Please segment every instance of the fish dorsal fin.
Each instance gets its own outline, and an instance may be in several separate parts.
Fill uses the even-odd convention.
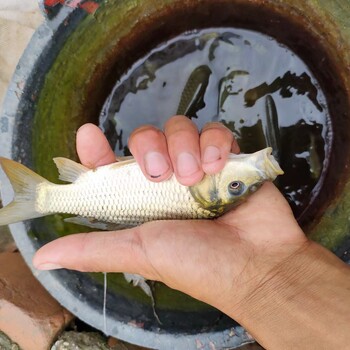
[[[128,158],[126,157],[124,157],[128,159],[126,159],[121,161],[117,161],[116,163],[111,164],[111,168],[115,169],[116,168],[123,167],[123,166],[131,164],[136,163],[136,160],[132,157]]]
[[[59,179],[63,181],[70,182],[74,182],[82,175],[89,171],[90,169],[76,162],[66,158],[61,157],[57,157],[53,159],[58,169],[59,173]]]
[[[135,159],[134,158],[133,156],[116,156],[116,158],[117,162],[121,162],[131,160]]]

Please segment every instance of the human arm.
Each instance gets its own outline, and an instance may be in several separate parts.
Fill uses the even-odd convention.
[[[216,307],[242,324],[267,349],[301,349],[338,348],[340,343],[349,340],[345,326],[350,323],[350,301],[349,268],[336,257],[318,245],[307,240],[296,222],[290,209],[284,198],[271,183],[267,183],[236,209],[213,221],[170,221],[150,222],[133,229],[114,232],[102,232],[67,236],[51,243],[39,250],[34,260],[34,265],[43,269],[62,267],[84,271],[107,271],[137,273],[149,279],[161,281],[168,285]],[[204,173],[214,173],[220,171],[230,150],[237,152],[238,148],[230,133],[223,126],[216,123],[207,125],[200,135],[191,121],[183,117],[176,117],[169,120],[162,132],[148,125],[138,129],[131,135],[129,146],[145,175],[152,181],[163,181],[174,171],[179,181],[188,186],[200,180]],[[77,141],[78,152],[82,163],[91,167],[113,162],[115,157],[103,135],[97,128],[88,125],[79,130]],[[205,161],[204,155],[208,146],[216,147],[218,157],[215,161],[215,149],[211,148],[212,163]]]

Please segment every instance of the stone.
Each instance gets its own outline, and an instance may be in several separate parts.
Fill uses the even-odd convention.
[[[109,337],[108,340],[102,335],[96,332],[83,332],[67,331],[62,334],[50,350],[151,350],[124,342],[119,340],[115,338]]]
[[[19,346],[11,341],[4,333],[0,332],[0,349],[3,350],[21,350]]]
[[[78,332],[71,331],[67,332],[64,332],[59,338],[50,350],[110,350],[110,348],[107,344],[107,340],[101,334],[93,332]]]
[[[0,253],[0,330],[6,334],[13,342],[17,343],[20,348],[27,350],[48,350],[69,322],[73,319],[73,315],[63,308],[44,288],[35,278],[19,253]]]

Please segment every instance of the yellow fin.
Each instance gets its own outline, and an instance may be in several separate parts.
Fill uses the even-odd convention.
[[[0,210],[0,226],[38,217],[43,216],[43,215],[35,210],[36,192],[37,186],[42,183],[48,181],[23,165],[15,161],[0,157],[0,164],[10,181],[15,193],[14,200],[9,204]]]
[[[69,159],[62,157],[57,157],[53,159],[58,169],[59,173],[59,179],[63,181],[70,182],[74,182],[82,175],[89,171],[90,169],[81,164]]]

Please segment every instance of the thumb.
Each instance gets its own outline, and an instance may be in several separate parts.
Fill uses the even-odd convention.
[[[47,244],[38,250],[33,259],[33,263],[34,267],[40,270],[48,270],[64,268],[81,271],[90,272],[118,272],[137,273],[147,278],[158,279],[143,249],[143,244],[140,232],[141,227],[134,228],[120,231],[106,232],[95,232],[71,235],[60,238]]]

